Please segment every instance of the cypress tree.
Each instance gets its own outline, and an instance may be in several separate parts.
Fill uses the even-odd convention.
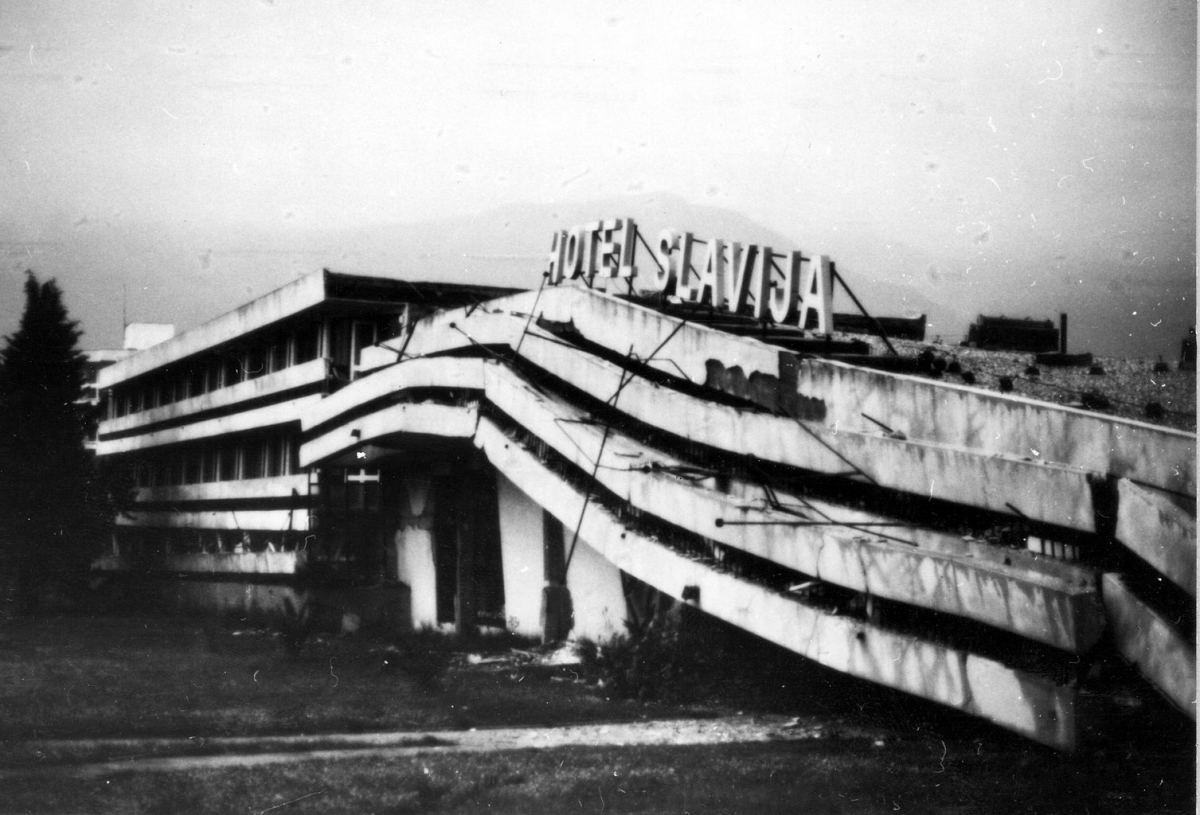
[[[82,333],[76,321],[70,319],[55,280],[40,283],[32,272],[27,272],[24,290],[27,303],[17,332],[5,338],[6,345],[0,353],[0,548],[11,587],[22,612],[34,608],[37,589],[51,579],[69,580],[84,575],[96,544],[96,525],[101,509],[95,495],[92,457],[83,444],[94,418],[82,403],[85,381],[85,356],[76,346]]]

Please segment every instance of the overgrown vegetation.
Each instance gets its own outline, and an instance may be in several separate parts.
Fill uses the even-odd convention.
[[[676,705],[700,703],[767,710],[787,708],[803,697],[805,704],[832,709],[838,705],[833,682],[825,669],[762,639],[701,612],[686,604],[679,604],[655,614],[641,624],[628,625],[628,632],[598,643],[584,638],[575,646],[584,676],[610,696]]]

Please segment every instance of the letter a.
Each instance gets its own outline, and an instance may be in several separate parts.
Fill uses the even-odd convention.
[[[725,299],[725,281],[726,273],[722,239],[713,239],[708,242],[706,255],[694,294],[693,299],[698,302],[704,302],[706,291],[713,309],[721,309]]]
[[[828,257],[824,255],[814,255],[810,261],[808,270],[802,290],[802,299],[799,311],[798,325],[801,329],[805,328],[810,310],[815,311],[817,316],[817,333],[828,334],[832,326],[832,267]]]

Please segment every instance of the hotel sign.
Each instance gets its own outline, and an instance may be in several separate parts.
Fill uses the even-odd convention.
[[[799,250],[778,254],[769,247],[717,239],[698,241],[692,233],[663,228],[652,250],[653,267],[639,266],[635,260],[639,229],[631,218],[595,222],[555,233],[548,259],[548,282],[553,285],[580,278],[590,286],[601,280],[626,281],[631,290],[666,293],[684,302],[703,303],[735,313],[747,311],[760,320],[769,318],[779,324],[792,322],[802,328],[808,323],[810,311],[816,314],[818,333],[829,333],[832,329],[832,264],[826,255],[803,256]]]

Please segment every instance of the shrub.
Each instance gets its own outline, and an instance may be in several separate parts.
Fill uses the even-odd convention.
[[[630,625],[628,634],[615,636],[601,644],[582,638],[575,648],[586,676],[600,682],[611,693],[618,696],[674,703],[693,701],[705,676],[707,651],[700,639],[698,613],[687,606],[680,606],[664,614],[657,615],[642,629]]]
[[[405,633],[396,638],[393,658],[389,659],[388,664],[395,660],[395,666],[403,673],[415,681],[423,691],[432,692],[438,689],[442,680],[452,661],[456,644],[456,638],[430,627],[424,627],[420,629]]]

